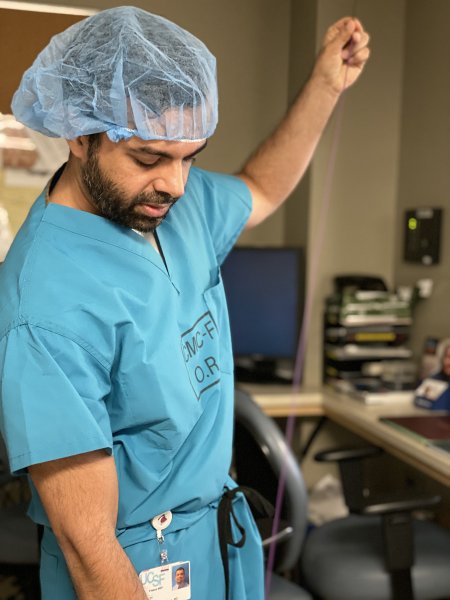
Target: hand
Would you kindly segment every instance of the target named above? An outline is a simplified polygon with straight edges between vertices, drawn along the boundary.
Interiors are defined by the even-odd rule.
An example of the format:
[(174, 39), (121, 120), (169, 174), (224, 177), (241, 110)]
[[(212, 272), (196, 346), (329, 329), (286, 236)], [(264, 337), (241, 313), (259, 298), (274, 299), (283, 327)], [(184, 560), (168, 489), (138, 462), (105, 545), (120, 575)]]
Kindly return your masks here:
[(312, 78), (321, 81), (335, 93), (339, 94), (355, 82), (360, 75), (370, 55), (370, 51), (368, 47), (369, 35), (365, 32), (361, 23), (357, 18), (345, 17), (334, 24), (328, 29), (324, 37), (322, 48), (314, 67)]

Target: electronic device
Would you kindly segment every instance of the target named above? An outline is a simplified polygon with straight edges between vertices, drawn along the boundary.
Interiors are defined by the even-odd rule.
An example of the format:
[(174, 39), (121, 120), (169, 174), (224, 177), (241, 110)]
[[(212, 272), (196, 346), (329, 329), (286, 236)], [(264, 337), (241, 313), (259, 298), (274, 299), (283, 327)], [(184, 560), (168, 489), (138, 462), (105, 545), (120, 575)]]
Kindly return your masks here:
[[(296, 355), (304, 302), (305, 272), (305, 260), (303, 248), (235, 246), (223, 264), (222, 274), (228, 305), (234, 356), (236, 379), (243, 381), (289, 381), (291, 377)], [(284, 377), (278, 375), (281, 359), (286, 359), (287, 369), (291, 374)]]
[(353, 289), (354, 290), (358, 290), (387, 291), (387, 287), (384, 281), (381, 277), (377, 276), (357, 274), (346, 274), (335, 276), (333, 280), (335, 290), (337, 293), (341, 293), (345, 290)]
[(404, 260), (408, 262), (419, 263), (428, 266), (439, 263), (440, 257), (440, 241), (441, 235), (442, 209), (438, 208), (423, 208), (405, 211), (405, 231), (404, 254)]

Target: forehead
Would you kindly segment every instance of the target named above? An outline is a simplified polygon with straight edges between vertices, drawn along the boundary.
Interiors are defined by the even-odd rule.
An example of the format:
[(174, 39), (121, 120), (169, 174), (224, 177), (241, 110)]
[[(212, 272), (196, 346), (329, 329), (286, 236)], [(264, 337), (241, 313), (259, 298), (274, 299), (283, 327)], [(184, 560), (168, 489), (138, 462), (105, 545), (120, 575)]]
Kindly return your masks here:
[(176, 158), (184, 158), (193, 155), (202, 149), (207, 144), (205, 139), (194, 141), (178, 141), (156, 140), (144, 140), (137, 137), (133, 137), (128, 140), (123, 140), (116, 143), (111, 141), (105, 136), (107, 145), (112, 143), (115, 147), (115, 150), (122, 152), (128, 152), (146, 154), (154, 154)]
[(127, 141), (128, 147), (134, 150), (151, 151), (156, 150), (162, 153), (175, 154), (181, 154), (186, 153), (190, 154), (202, 148), (205, 144), (207, 140), (189, 141), (178, 141), (156, 140), (151, 140), (147, 141), (136, 137), (134, 137)]

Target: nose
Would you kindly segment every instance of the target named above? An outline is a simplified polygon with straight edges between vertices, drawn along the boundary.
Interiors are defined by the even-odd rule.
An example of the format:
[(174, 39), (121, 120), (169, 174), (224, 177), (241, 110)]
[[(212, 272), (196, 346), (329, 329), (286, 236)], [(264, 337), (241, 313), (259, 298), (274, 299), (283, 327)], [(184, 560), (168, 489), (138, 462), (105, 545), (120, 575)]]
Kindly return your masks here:
[(160, 171), (157, 178), (154, 182), (153, 187), (155, 191), (167, 193), (168, 194), (175, 198), (179, 198), (184, 194), (185, 186), (185, 175), (182, 161), (174, 160), (170, 160), (165, 165), (160, 167)]

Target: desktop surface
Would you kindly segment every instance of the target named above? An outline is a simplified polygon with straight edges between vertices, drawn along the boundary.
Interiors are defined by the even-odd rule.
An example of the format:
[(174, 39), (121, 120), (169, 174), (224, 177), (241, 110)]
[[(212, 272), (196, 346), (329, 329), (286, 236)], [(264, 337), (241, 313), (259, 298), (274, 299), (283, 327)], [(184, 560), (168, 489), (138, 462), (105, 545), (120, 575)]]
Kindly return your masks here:
[(381, 417), (382, 421), (405, 432), (403, 433), (416, 435), (420, 439), (426, 441), (447, 441), (450, 445), (450, 415), (446, 414), (427, 414), (427, 415), (392, 417)]
[(237, 382), (236, 387), (247, 391), (267, 415), (274, 417), (286, 417), (292, 415), (298, 417), (320, 417), (324, 415), (322, 399), (322, 391), (318, 388), (314, 389), (301, 387), (295, 390), (292, 385), (287, 385), (283, 384), (279, 385), (259, 383), (249, 383)]
[(450, 453), (445, 451), (415, 434), (409, 433), (403, 428), (389, 424), (388, 420), (400, 419), (414, 417), (426, 418), (432, 416), (429, 410), (416, 407), (413, 403), (395, 402), (388, 404), (367, 405), (346, 395), (325, 390), (323, 400), (323, 407), (325, 415), (332, 420), (372, 443), (381, 447), (394, 456), (407, 463), (450, 488)]

